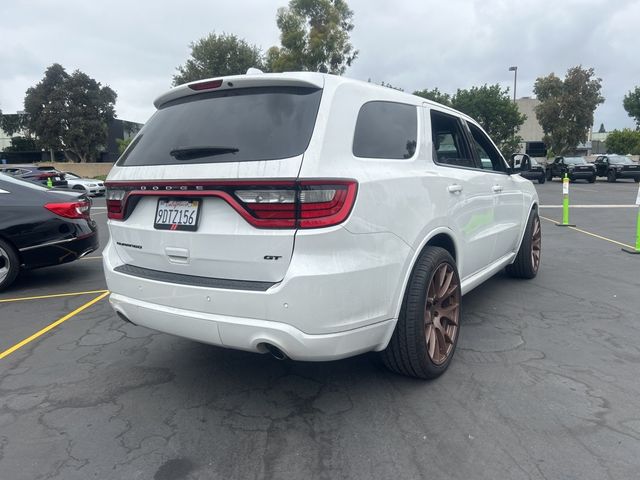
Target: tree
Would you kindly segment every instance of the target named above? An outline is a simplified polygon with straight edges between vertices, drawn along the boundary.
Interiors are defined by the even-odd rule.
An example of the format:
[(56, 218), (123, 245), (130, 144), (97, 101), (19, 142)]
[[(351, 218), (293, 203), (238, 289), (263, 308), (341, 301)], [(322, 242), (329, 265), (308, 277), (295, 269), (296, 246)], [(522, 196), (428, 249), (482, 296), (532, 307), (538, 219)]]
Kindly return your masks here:
[(25, 127), (36, 136), (41, 146), (50, 149), (62, 149), (69, 160), (86, 162), (98, 156), (99, 148), (105, 144), (107, 135), (107, 126), (114, 116), (114, 106), (117, 94), (110, 88), (103, 85), (77, 69), (70, 76), (60, 64), (54, 64), (47, 69), (43, 79), (35, 86), (28, 89), (24, 100), (26, 116)]
[(601, 78), (594, 78), (594, 72), (592, 68), (584, 69), (579, 65), (568, 70), (564, 80), (552, 73), (546, 77), (541, 77), (536, 80), (534, 87), (534, 92), (541, 103), (535, 109), (536, 115), (544, 133), (543, 142), (557, 155), (563, 155), (575, 148), (578, 144), (587, 140), (589, 130), (593, 124), (593, 114), (598, 105), (604, 102), (604, 98), (600, 95), (601, 87)]
[(330, 73), (339, 75), (343, 74), (356, 58), (358, 53), (350, 42), (350, 33), (354, 27), (352, 22), (353, 14), (345, 0), (290, 0), (289, 6), (278, 9), (277, 18), (277, 25), (281, 32), (281, 47), (273, 46), (267, 51), (266, 66), (269, 71), (276, 72), (297, 70)]
[(232, 34), (225, 34), (217, 35), (213, 32), (207, 36), (190, 44), (191, 56), (182, 66), (177, 67), (178, 73), (173, 76), (173, 86), (207, 78), (244, 74), (250, 67), (263, 68), (262, 55), (260, 48), (245, 41)]
[(32, 138), (20, 136), (16, 136), (11, 138), (11, 144), (9, 147), (5, 148), (5, 152), (29, 152), (38, 151), (37, 145), (34, 139)]
[(607, 151), (610, 153), (622, 154), (623, 155), (629, 154), (636, 155), (640, 155), (640, 131), (628, 129), (624, 129), (622, 130), (615, 130), (609, 133), (606, 140)]
[(623, 102), (623, 106), (626, 111), (630, 117), (634, 118), (638, 129), (640, 129), (640, 86), (629, 92), (624, 97)]
[(605, 128), (604, 123), (601, 123), (600, 127), (598, 131), (598, 133), (606, 133), (606, 129)]
[(17, 113), (18, 114), (8, 114), (0, 115), (0, 127), (7, 135), (11, 136), (26, 129), (26, 115)]
[(446, 93), (440, 92), (438, 88), (435, 88), (431, 90), (426, 89), (413, 92), (414, 95), (422, 97), (426, 99), (431, 100), (446, 106), (451, 106), (451, 95)]
[(508, 88), (503, 89), (497, 84), (488, 86), (486, 84), (480, 87), (473, 87), (469, 89), (459, 89), (451, 99), (451, 106), (475, 119), (479, 123), (501, 150), (504, 156), (508, 158), (519, 150), (519, 145), (522, 140), (516, 133), (526, 119), (525, 115), (520, 114), (517, 106), (511, 99)]
[(119, 138), (115, 139), (118, 146), (118, 155), (122, 155), (128, 146), (132, 141), (134, 137), (130, 137), (125, 139)]

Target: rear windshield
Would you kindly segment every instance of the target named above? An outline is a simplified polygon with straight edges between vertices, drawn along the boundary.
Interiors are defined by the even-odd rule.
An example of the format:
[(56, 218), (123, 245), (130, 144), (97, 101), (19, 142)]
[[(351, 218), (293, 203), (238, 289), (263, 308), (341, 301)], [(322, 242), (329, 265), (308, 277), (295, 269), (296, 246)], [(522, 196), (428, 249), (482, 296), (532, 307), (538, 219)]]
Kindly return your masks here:
[(154, 114), (119, 160), (118, 165), (125, 166), (260, 161), (287, 158), (300, 155), (306, 150), (312, 134), (321, 97), (322, 89), (299, 87), (260, 87), (205, 93), (179, 99), (164, 105)]

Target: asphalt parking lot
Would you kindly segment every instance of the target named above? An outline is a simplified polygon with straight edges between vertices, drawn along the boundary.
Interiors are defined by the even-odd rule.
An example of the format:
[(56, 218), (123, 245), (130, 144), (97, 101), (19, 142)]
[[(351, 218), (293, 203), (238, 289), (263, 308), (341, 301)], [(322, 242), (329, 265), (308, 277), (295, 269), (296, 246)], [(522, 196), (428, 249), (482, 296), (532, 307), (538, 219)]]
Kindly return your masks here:
[[(122, 323), (108, 306), (100, 258), (96, 254), (68, 265), (25, 273), (12, 288), (0, 295), (0, 400), (0, 479), (226, 479), (230, 478), (405, 479), (631, 479), (640, 473), (640, 257), (621, 252), (621, 245), (634, 245), (637, 184), (632, 182), (571, 184), (571, 221), (578, 229), (555, 227), (553, 221), (561, 219), (561, 183), (556, 181), (537, 186), (543, 207), (543, 251), (541, 272), (534, 281), (517, 281), (500, 274), (465, 297), (461, 335), (454, 363), (444, 376), (429, 383), (389, 374), (371, 354), (333, 363), (280, 362), (269, 357), (211, 347)], [(94, 214), (101, 227), (101, 244), (106, 244), (104, 200), (96, 200)], [(32, 341), (19, 343), (59, 320), (64, 320)]]

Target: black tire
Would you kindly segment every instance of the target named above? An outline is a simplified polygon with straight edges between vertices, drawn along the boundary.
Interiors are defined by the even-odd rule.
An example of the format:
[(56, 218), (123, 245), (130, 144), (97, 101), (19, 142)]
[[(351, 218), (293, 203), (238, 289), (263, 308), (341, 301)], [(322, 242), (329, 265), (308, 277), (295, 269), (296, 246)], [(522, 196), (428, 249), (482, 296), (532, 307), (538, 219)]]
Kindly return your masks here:
[(546, 178), (548, 181), (552, 181), (553, 179), (553, 175), (551, 170), (550, 169), (546, 171)]
[(72, 187), (75, 190), (81, 190), (85, 192), (86, 192), (86, 188), (84, 186), (80, 185), (76, 185)]
[(640, 178), (634, 178), (634, 182), (636, 183), (640, 183)]
[(594, 175), (588, 179), (588, 182), (591, 183), (595, 183), (596, 179), (596, 175)]
[(544, 184), (546, 180), (545, 175), (541, 175), (538, 179), (538, 183), (540, 184)]
[(610, 183), (615, 183), (616, 181), (616, 174), (614, 170), (609, 170), (607, 173), (607, 181)]
[(0, 291), (2, 291), (13, 283), (19, 273), (20, 267), (20, 262), (19, 257), (12, 245), (1, 239), (0, 240)]
[[(399, 318), (392, 337), (387, 347), (380, 355), (386, 367), (399, 374), (422, 379), (433, 379), (444, 373), (451, 361), (458, 341), (460, 321), (460, 303), (461, 295), (460, 282), (455, 261), (445, 249), (438, 247), (427, 247), (420, 256), (412, 272), (404, 297)], [(455, 321), (443, 320), (446, 316), (438, 317), (439, 313), (434, 311), (435, 308), (447, 308), (432, 301), (430, 308), (427, 292), (436, 281), (436, 275), (444, 269), (444, 277), (449, 278), (449, 282), (446, 286), (442, 285), (446, 292), (441, 299), (452, 299), (450, 303), (446, 300), (448, 305), (455, 305)], [(443, 360), (437, 363), (431, 358), (427, 336), (429, 327), (435, 331), (434, 318), (439, 318), (438, 322), (441, 326), (446, 323), (448, 329), (455, 327), (455, 331), (447, 330), (450, 334), (448, 339), (444, 340), (444, 346), (447, 350)], [(427, 309), (432, 316), (427, 324), (426, 313)], [(434, 349), (435, 354), (440, 355), (441, 350)]]
[[(541, 226), (537, 210), (532, 210), (529, 217), (523, 239), (515, 260), (513, 264), (507, 266), (506, 270), (509, 275), (516, 278), (533, 279), (537, 274), (539, 269), (541, 257)], [(533, 250), (537, 242), (538, 249), (537, 262), (534, 259)], [(538, 241), (534, 240), (534, 235), (538, 235)]]

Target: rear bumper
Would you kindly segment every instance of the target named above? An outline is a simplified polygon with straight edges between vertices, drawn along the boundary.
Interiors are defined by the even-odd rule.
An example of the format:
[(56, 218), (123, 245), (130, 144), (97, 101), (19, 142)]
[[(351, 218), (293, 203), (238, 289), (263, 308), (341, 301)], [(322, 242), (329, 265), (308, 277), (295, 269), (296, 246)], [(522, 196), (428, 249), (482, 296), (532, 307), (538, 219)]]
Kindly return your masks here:
[(294, 327), (283, 323), (246, 318), (226, 316), (179, 309), (137, 300), (123, 295), (111, 294), (110, 301), (114, 309), (135, 324), (171, 334), (214, 345), (235, 349), (264, 353), (268, 352), (265, 345), (269, 344), (277, 347), (293, 360), (320, 361), (336, 360), (372, 350), (381, 350), (386, 346), (393, 332), (395, 321), (388, 320), (364, 327), (338, 333), (318, 335), (306, 334)]
[[(124, 264), (111, 241), (103, 252), (104, 269), (114, 308), (136, 324), (206, 343), (259, 352), (264, 350), (261, 344), (272, 343), (292, 358), (300, 360), (325, 360), (341, 358), (367, 351), (383, 349), (387, 344), (394, 328), (407, 266), (412, 250), (396, 236), (388, 233), (353, 235), (341, 227), (328, 234), (298, 234), (296, 246), (285, 276), (282, 280), (263, 289), (250, 289), (241, 285), (217, 285), (213, 283), (192, 283), (188, 275), (179, 276), (181, 283), (171, 281), (171, 276), (164, 278), (147, 275), (130, 268), (121, 268)], [(183, 273), (190, 273), (186, 265)]]

